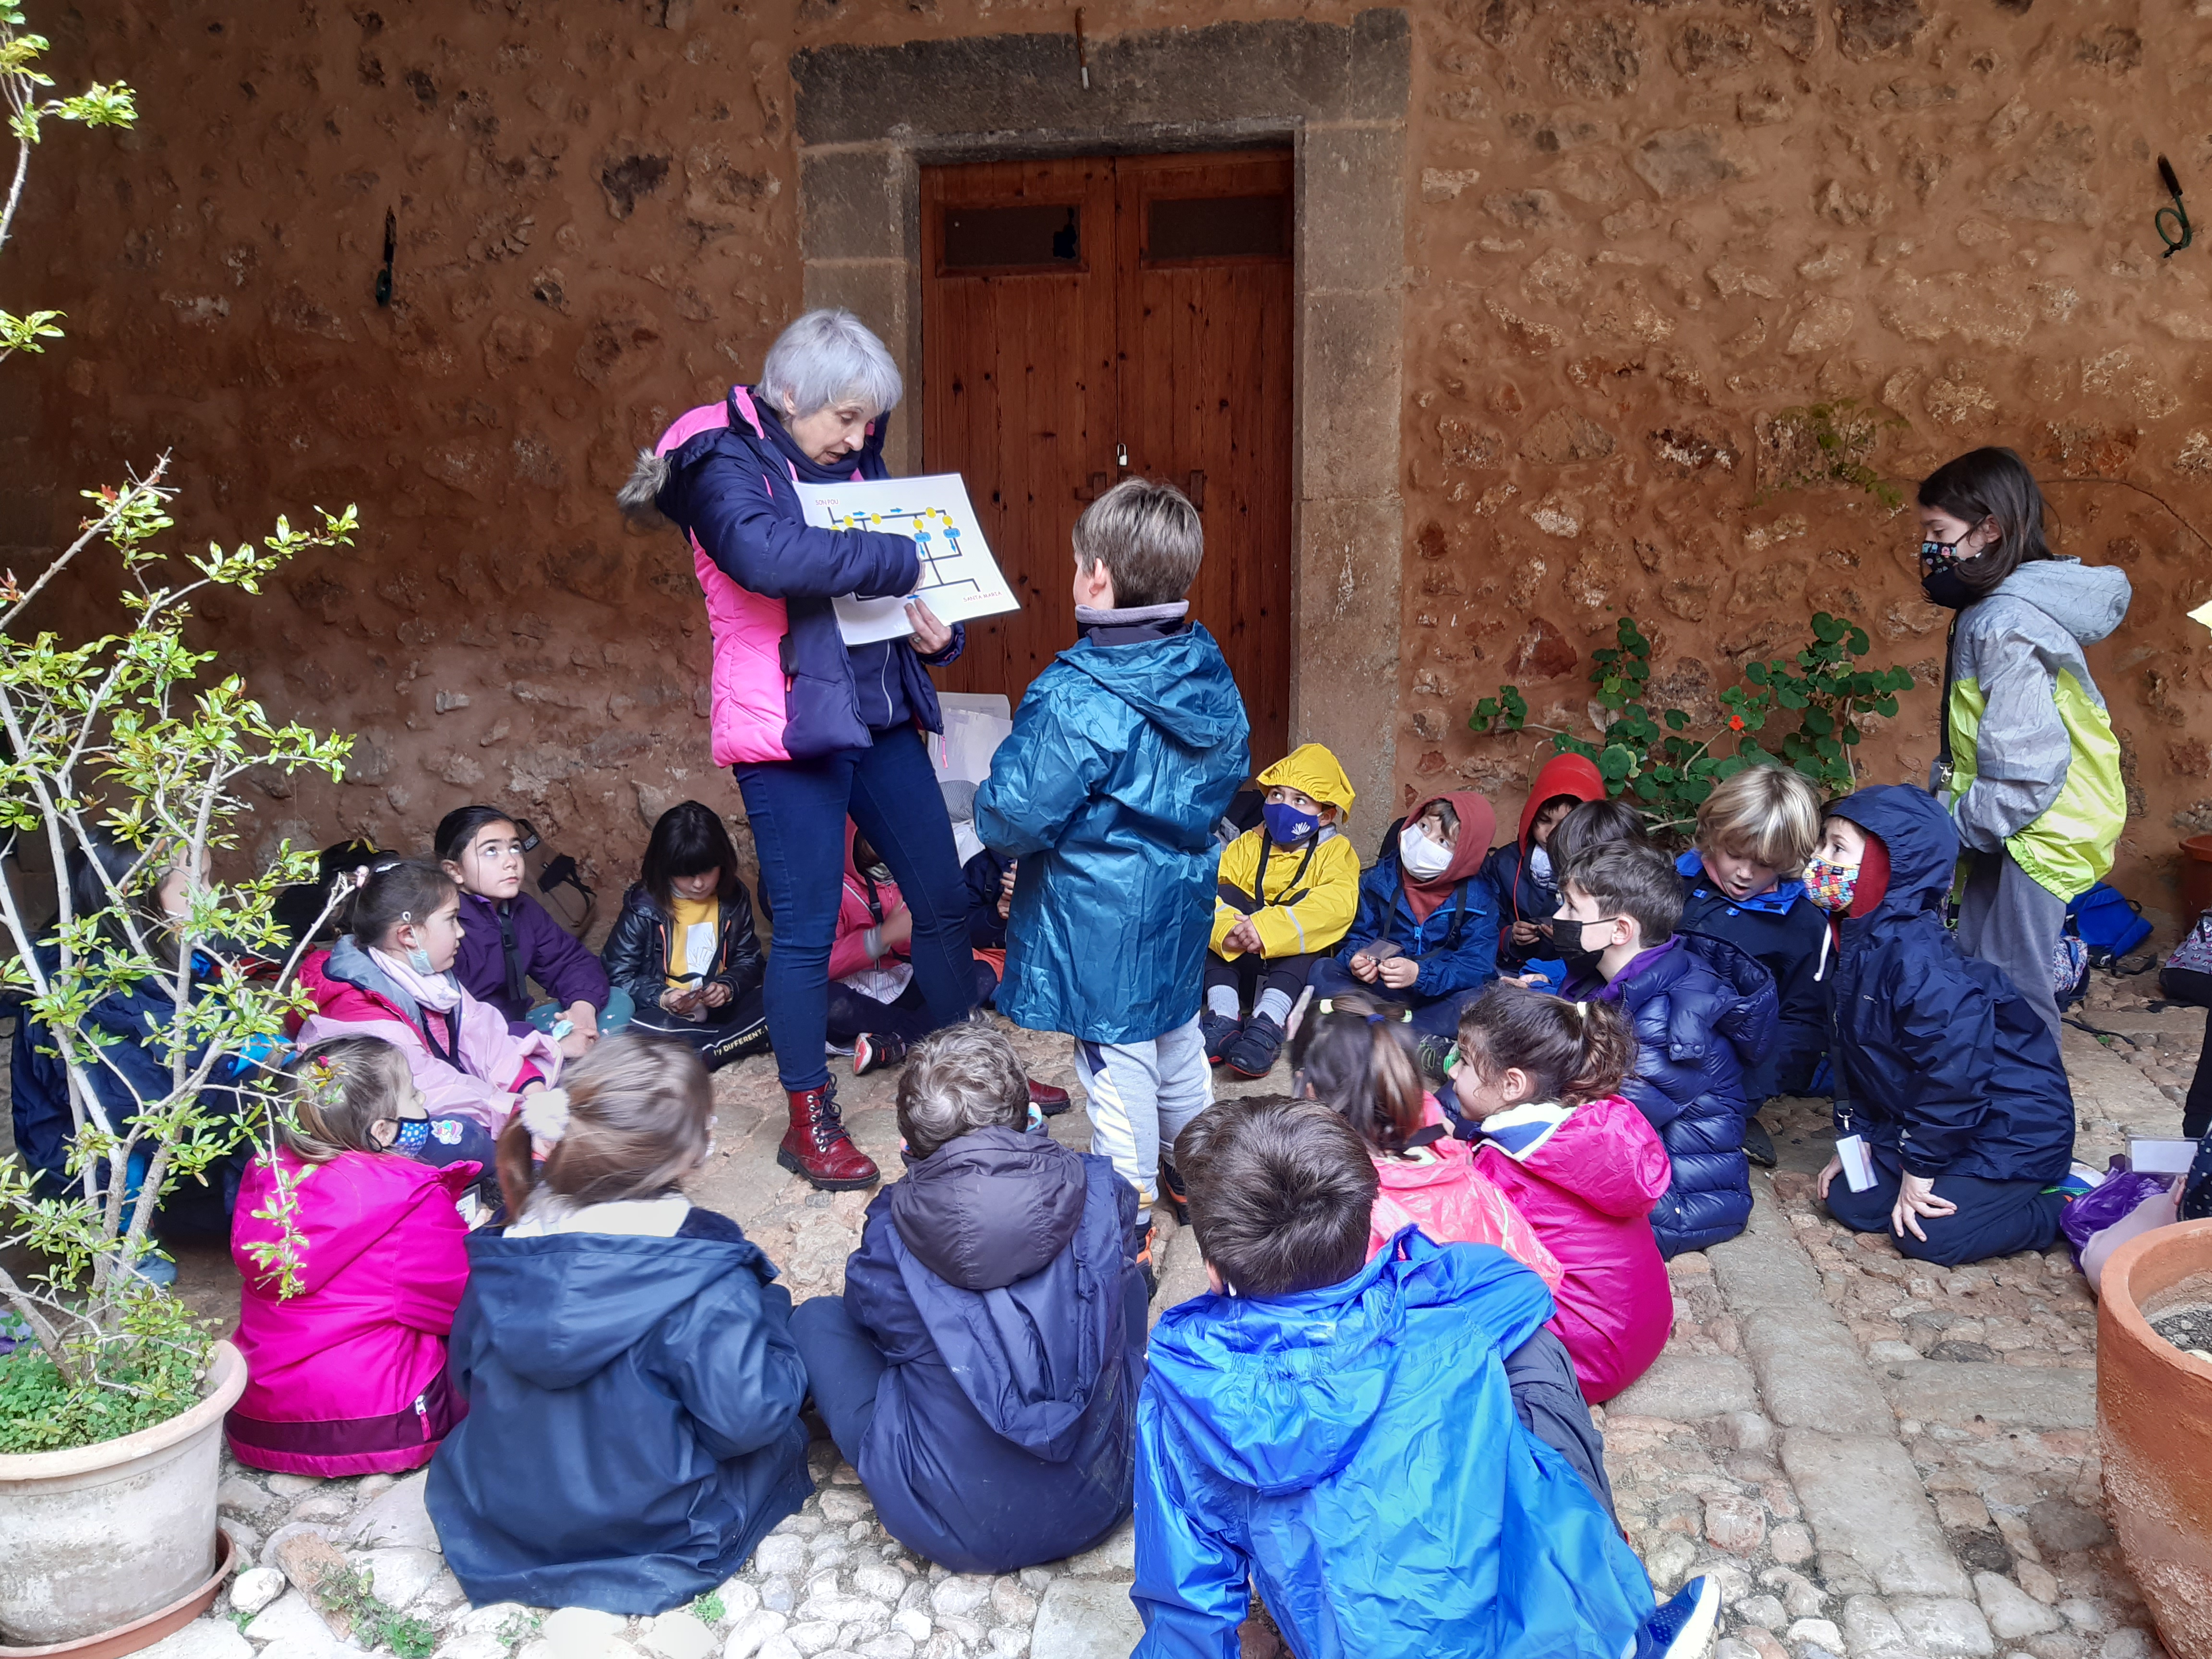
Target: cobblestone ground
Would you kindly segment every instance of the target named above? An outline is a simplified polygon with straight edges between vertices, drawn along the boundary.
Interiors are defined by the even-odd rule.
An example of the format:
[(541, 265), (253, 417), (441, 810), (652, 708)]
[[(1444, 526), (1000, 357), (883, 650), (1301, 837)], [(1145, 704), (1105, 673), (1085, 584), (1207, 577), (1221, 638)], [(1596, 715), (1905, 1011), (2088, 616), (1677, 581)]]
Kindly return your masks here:
[[(1654, 1371), (1599, 1413), (1622, 1523), (1663, 1595), (1698, 1571), (1717, 1574), (1729, 1598), (1717, 1659), (2158, 1659), (2163, 1653), (2106, 1527), (2094, 1443), (2094, 1304), (2063, 1249), (1948, 1273), (1904, 1261), (1887, 1239), (1838, 1230), (1812, 1197), (1813, 1175), (1830, 1152), (1826, 1103), (1790, 1102), (1769, 1112), (1784, 1167), (1756, 1175), (1753, 1223), (1741, 1239), (1674, 1261), (1674, 1334)], [(309, 1594), (318, 1572), (337, 1564), (367, 1569), (380, 1601), (420, 1625), (384, 1639), (416, 1659), (775, 1659), (855, 1654), (871, 1659), (1109, 1659), (1133, 1644), (1128, 1528), (1086, 1555), (994, 1579), (953, 1575), (909, 1555), (882, 1532), (852, 1469), (817, 1441), (817, 1492), (713, 1598), (654, 1620), (622, 1620), (583, 1610), (467, 1606), (421, 1509), (422, 1477), (319, 1482), (225, 1467), (223, 1518), (256, 1567), (236, 1578), (213, 1612), (153, 1650), (161, 1659), (332, 1659), (376, 1640), (365, 1622), (319, 1617)], [(796, 1298), (837, 1291), (869, 1194), (817, 1194), (773, 1164), (782, 1104), (770, 1063), (757, 1060), (718, 1075), (719, 1152), (693, 1196), (738, 1218), (781, 1267)], [(2150, 1005), (2151, 981), (2100, 979), (2089, 1006), (2071, 1016), (2064, 1047), (2080, 1108), (2079, 1154), (2098, 1166), (2132, 1133), (2174, 1133), (2203, 1015)], [(897, 1167), (890, 1079), (840, 1079), (848, 1123), (871, 1155)], [(1161, 1211), (1157, 1246), (1163, 1280), (1154, 1314), (1202, 1287), (1200, 1264)], [(186, 1288), (204, 1308), (234, 1305), (234, 1282), (209, 1252), (185, 1254)], [(1015, 1033), (1034, 1076), (1073, 1086), (1065, 1040)], [(1280, 1643), (1261, 1616), (1243, 1632), (1246, 1659), (1272, 1659)], [(1079, 1098), (1052, 1127), (1063, 1144), (1088, 1143)], [(1284, 1089), (1279, 1073), (1237, 1092)]]

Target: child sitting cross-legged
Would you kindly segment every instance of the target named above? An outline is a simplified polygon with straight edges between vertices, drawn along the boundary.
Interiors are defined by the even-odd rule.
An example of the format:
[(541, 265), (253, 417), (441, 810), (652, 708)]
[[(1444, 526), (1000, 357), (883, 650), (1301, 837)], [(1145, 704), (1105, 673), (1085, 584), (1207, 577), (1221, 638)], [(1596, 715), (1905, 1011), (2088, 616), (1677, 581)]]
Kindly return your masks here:
[[(1686, 890), (1682, 928), (1730, 941), (1750, 953), (1773, 977), (1779, 1004), (1778, 1041), (1755, 1075), (1746, 1079), (1747, 1099), (1754, 1112), (1769, 1096), (1809, 1093), (1828, 1044), (1821, 976), (1831, 953), (1827, 921), (1799, 879), (1820, 835), (1820, 799), (1809, 781), (1792, 769), (1759, 764), (1723, 781), (1698, 808), (1695, 846), (1676, 860)], [(1777, 1161), (1771, 1137), (1754, 1116), (1746, 1123), (1746, 1150), (1751, 1160), (1772, 1168)]]
[(1649, 1224), (1650, 1212), (1673, 1180), (1666, 1150), (1639, 1110), (1618, 1091), (1635, 1048), (1620, 1010), (1607, 1003), (1576, 1003), (1514, 985), (1488, 989), (1462, 1016), (1453, 1070), (1456, 1103), (1474, 1133), (1474, 1169), (1504, 1194), (1560, 1267), (1552, 1327), (1565, 1345), (1584, 1399), (1602, 1403), (1643, 1374), (1660, 1354), (1671, 1332), (1674, 1304), (1669, 1279)]
[(1737, 1236), (1749, 1219), (1752, 1202), (1742, 1135), (1747, 1108), (1744, 1087), (1774, 1041), (1778, 1005), (1771, 977), (1749, 954), (1723, 939), (1676, 931), (1684, 905), (1682, 883), (1668, 855), (1641, 839), (1601, 842), (1577, 854), (1562, 873), (1562, 902), (1553, 933), (1568, 970), (1566, 994), (1571, 1000), (1614, 1004), (1626, 1018), (1637, 1046), (1637, 1060), (1622, 1091), (1658, 1133), (1672, 1164), (1672, 1182), (1651, 1214), (1651, 1226), (1662, 1255), (1700, 1249)]
[(420, 1098), (401, 1049), (370, 1037), (342, 1037), (305, 1050), (289, 1067), (276, 1144), (248, 1164), (233, 1223), (232, 1251), (242, 1279), (236, 1342), (248, 1365), (249, 1384), (225, 1420), (229, 1448), (240, 1462), (258, 1468), (322, 1478), (394, 1472), (420, 1468), (467, 1408), (447, 1381), (447, 1339), (468, 1276), (467, 1230), (455, 1203), (478, 1176), (479, 1164), (458, 1160), (434, 1168), (394, 1150), (404, 1124), (420, 1110)]
[(1237, 1101), (1219, 1103), (1186, 1127), (1176, 1146), (1211, 1291), (1166, 1311), (1155, 1328), (1139, 1415), (1134, 1600), (1146, 1626), (1139, 1659), (1231, 1654), (1256, 1589), (1296, 1653), (1394, 1659), (1539, 1655), (1612, 1659), (1699, 1655), (1711, 1638), (1720, 1598), (1714, 1581), (1702, 1577), (1656, 1611), (1645, 1574), (1590, 1488), (1516, 1416), (1504, 1363), (1550, 1316), (1553, 1300), (1536, 1274), (1486, 1245), (1438, 1245), (1409, 1227), (1370, 1260), (1366, 1251), (1377, 1179), (1367, 1150), (1348, 1125), (1318, 1103)]
[(1556, 830), (1571, 811), (1584, 804), (1605, 799), (1605, 785), (1595, 764), (1584, 756), (1571, 753), (1553, 755), (1540, 768), (1523, 806), (1516, 839), (1491, 850), (1483, 869), (1498, 905), (1499, 943), (1497, 963), (1502, 974), (1518, 975), (1535, 963), (1548, 964), (1553, 975), (1558, 972), (1551, 937), (1552, 920), (1558, 908)]
[(844, 1294), (801, 1303), (790, 1322), (818, 1409), (843, 1455), (857, 1468), (886, 1531), (916, 1555), (962, 1573), (1005, 1573), (1080, 1552), (1111, 1531), (1130, 1510), (1135, 1393), (1143, 1374), (1148, 1297), (1142, 1273), (1127, 1249), (1137, 1219), (1136, 1193), (1103, 1157), (1079, 1155), (1029, 1129), (1031, 1097), (1012, 1042), (992, 1028), (963, 1024), (919, 1040), (899, 1079), (896, 1100), (908, 1169), (870, 1200), (860, 1248), (846, 1262)]
[(806, 1389), (804, 1368), (787, 1330), (790, 1301), (767, 1259), (727, 1218), (693, 1206), (679, 1188), (712, 1150), (712, 1087), (704, 1065), (688, 1045), (629, 1032), (601, 1041), (572, 1071), (566, 1089), (534, 1094), (500, 1139), (497, 1170), (513, 1224), (470, 1238), (471, 1280), (453, 1328), (451, 1373), (470, 1413), (433, 1463), (425, 1499), (449, 1565), (476, 1606), (504, 1601), (643, 1615), (678, 1607), (722, 1583), (811, 1490), (799, 1413)]
[(1223, 850), (1205, 975), (1206, 1006), (1200, 1018), (1208, 1059), (1248, 1078), (1266, 1076), (1279, 1054), (1293, 1005), (1304, 989), (1311, 967), (1341, 941), (1359, 905), (1359, 856), (1341, 827), (1356, 796), (1339, 763), (1324, 745), (1307, 743), (1260, 774), (1257, 781), (1266, 790), (1262, 824), (1238, 836)]

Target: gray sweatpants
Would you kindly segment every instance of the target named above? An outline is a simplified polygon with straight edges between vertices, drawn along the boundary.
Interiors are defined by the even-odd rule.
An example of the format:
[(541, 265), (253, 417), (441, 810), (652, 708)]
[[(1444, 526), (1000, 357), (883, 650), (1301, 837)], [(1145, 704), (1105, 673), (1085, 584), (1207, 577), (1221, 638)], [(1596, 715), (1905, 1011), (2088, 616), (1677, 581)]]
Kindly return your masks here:
[(2063, 929), (2067, 905), (2021, 869), (2008, 852), (1970, 853), (1967, 880), (1962, 893), (1957, 936), (1962, 950), (1999, 968), (2057, 1036), (2061, 1019), (2053, 982), (2052, 957)]

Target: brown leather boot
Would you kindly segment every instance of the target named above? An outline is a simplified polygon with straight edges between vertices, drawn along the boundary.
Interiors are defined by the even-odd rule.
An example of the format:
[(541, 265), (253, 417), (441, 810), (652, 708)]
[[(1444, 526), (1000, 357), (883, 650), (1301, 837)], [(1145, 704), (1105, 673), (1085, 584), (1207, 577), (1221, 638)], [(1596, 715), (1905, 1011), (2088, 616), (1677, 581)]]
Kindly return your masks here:
[(815, 1188), (825, 1190), (858, 1189), (877, 1183), (880, 1177), (877, 1164), (854, 1146), (842, 1122), (835, 1100), (833, 1085), (826, 1085), (815, 1089), (787, 1091), (791, 1123), (777, 1152), (779, 1165), (805, 1176)]

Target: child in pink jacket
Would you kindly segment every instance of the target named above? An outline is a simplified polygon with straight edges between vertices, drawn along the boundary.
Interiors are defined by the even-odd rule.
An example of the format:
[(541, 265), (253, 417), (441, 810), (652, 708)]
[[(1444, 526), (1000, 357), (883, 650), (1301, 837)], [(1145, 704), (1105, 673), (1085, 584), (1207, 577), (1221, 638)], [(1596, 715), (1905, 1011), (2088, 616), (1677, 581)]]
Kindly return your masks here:
[(1646, 1370), (1662, 1351), (1673, 1325), (1671, 1285), (1648, 1218), (1672, 1178), (1668, 1152), (1638, 1109), (1615, 1092), (1636, 1050), (1626, 1025), (1613, 1005), (1571, 1002), (1508, 983), (1492, 987), (1462, 1013), (1451, 1079), (1460, 1109), (1477, 1130), (1474, 1168), (1506, 1194), (1564, 1270), (1552, 1325), (1566, 1346), (1585, 1397), (1595, 1404), (1611, 1398)]
[(498, 1011), (471, 996), (452, 972), (463, 934), (458, 885), (440, 866), (422, 860), (394, 860), (376, 865), (354, 900), (350, 932), (329, 950), (306, 957), (299, 981), (316, 1002), (317, 1012), (304, 1022), (297, 1039), (305, 1047), (346, 1036), (373, 1036), (404, 1052), (426, 1109), (432, 1117), (466, 1116), (495, 1136), (504, 1127), (521, 1095), (556, 1082), (563, 1060), (552, 1038), (533, 1030), (517, 1036)]
[(231, 1449), (241, 1462), (264, 1469), (325, 1478), (407, 1470), (423, 1465), (467, 1407), (447, 1381), (447, 1339), (467, 1279), (466, 1229), (455, 1201), (480, 1174), (473, 1161), (433, 1167), (389, 1149), (420, 1103), (408, 1064), (395, 1045), (355, 1036), (307, 1048), (289, 1068), (288, 1112), (275, 1149), (254, 1159), (244, 1177), (233, 1226), (233, 1253), (244, 1280), (235, 1343), (246, 1358), (250, 1382), (225, 1422)]
[[(915, 921), (896, 883), (856, 827), (848, 819), (846, 867), (836, 933), (829, 961), (828, 1035), (833, 1042), (853, 1044), (855, 1076), (902, 1062), (908, 1048), (933, 1027), (908, 959)], [(980, 957), (975, 962), (977, 1000), (988, 1001), (996, 990), (996, 975)]]
[(1536, 1273), (1556, 1295), (1562, 1278), (1561, 1266), (1504, 1193), (1474, 1166), (1473, 1151), (1466, 1143), (1451, 1138), (1445, 1116), (1422, 1087), (1412, 1030), (1397, 1010), (1355, 994), (1322, 1001), (1299, 1025), (1290, 1046), (1297, 1093), (1328, 1104), (1358, 1132), (1377, 1170), (1378, 1189), (1371, 1212), (1368, 1255), (1370, 1259), (1407, 1225), (1417, 1225), (1432, 1242), (1494, 1244)]

